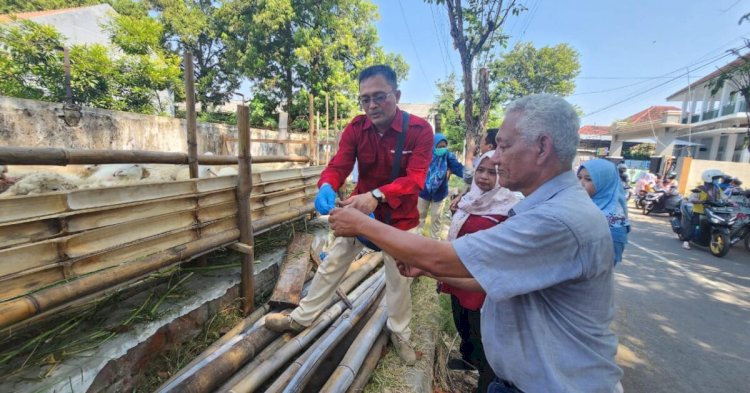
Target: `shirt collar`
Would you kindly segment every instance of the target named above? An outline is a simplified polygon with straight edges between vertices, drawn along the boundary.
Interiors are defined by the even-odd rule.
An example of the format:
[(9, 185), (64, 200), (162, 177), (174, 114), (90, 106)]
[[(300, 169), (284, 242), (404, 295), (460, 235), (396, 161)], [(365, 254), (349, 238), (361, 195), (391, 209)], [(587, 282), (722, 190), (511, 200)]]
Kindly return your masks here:
[(519, 214), (530, 209), (539, 204), (550, 199), (563, 190), (576, 185), (580, 183), (579, 182), (573, 171), (566, 171), (549, 180), (543, 184), (528, 196), (519, 202), (513, 207), (511, 216), (514, 215)]
[[(397, 106), (395, 117), (390, 125), (390, 129), (397, 132), (401, 132), (403, 128), (403, 118), (402, 120), (403, 115), (401, 110)], [(374, 129), (374, 126), (370, 119), (365, 114), (365, 121), (363, 127), (366, 130), (372, 128)]]

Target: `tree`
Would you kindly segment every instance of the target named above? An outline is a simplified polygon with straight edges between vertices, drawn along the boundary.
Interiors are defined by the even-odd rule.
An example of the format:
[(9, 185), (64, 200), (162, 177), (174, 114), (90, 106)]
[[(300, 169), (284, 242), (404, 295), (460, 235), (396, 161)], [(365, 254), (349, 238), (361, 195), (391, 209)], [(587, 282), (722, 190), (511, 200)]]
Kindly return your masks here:
[(746, 39), (744, 47), (732, 49), (728, 51), (738, 58), (715, 79), (708, 83), (711, 90), (711, 94), (715, 95), (726, 85), (738, 92), (744, 100), (746, 105), (745, 111), (747, 122), (746, 126), (747, 128), (744, 143), (745, 147), (750, 151), (750, 53), (741, 54), (741, 50), (750, 49), (750, 40)]
[[(485, 130), (491, 108), (491, 104), (489, 96), (489, 76), (487, 70), (480, 70), (477, 89), (474, 86), (473, 68), (477, 59), (480, 54), (486, 54), (504, 43), (507, 37), (501, 33), (502, 26), (509, 14), (517, 15), (525, 9), (514, 0), (424, 0), (429, 3), (444, 4), (446, 8), (451, 28), (451, 36), (455, 47), (459, 52), (461, 60), (464, 109), (464, 121), (466, 125), (466, 141), (467, 145), (465, 163), (470, 164)], [(479, 111), (474, 112), (475, 90), (479, 91)]]
[(648, 143), (642, 143), (631, 146), (630, 148), (623, 152), (623, 156), (625, 159), (638, 160), (649, 160), (654, 153), (655, 149), (655, 145)]
[[(386, 54), (377, 44), (378, 40), (377, 32), (372, 22), (377, 16), (375, 6), (366, 0), (262, 0), (250, 2), (235, 0), (226, 4), (225, 12), (229, 13), (228, 32), (229, 59), (252, 83), (254, 94), (271, 112), (278, 108), (289, 112), (291, 122), (306, 116), (308, 111), (307, 94), (311, 93), (317, 98), (328, 92), (330, 102), (337, 101), (341, 115), (353, 109), (358, 87), (356, 80), (357, 73), (368, 64), (386, 63), (394, 67), (399, 75), (404, 76), (408, 68), (400, 56)], [(324, 101), (316, 99), (316, 109), (323, 110)]]
[(547, 46), (537, 49), (530, 43), (518, 43), (511, 51), (492, 63), (492, 81), (495, 85), (495, 95), (502, 102), (507, 102), (530, 94), (547, 93), (565, 96), (573, 93), (575, 86), (574, 80), (580, 72), (579, 54), (570, 46), (562, 43), (552, 47)]
[(54, 9), (76, 7), (98, 4), (102, 1), (90, 0), (7, 0), (0, 3), (0, 14), (15, 13)]
[[(80, 104), (106, 109), (124, 110), (145, 113), (158, 113), (161, 109), (156, 104), (159, 91), (173, 88), (180, 83), (179, 62), (150, 55), (112, 55), (110, 49), (100, 45), (75, 45), (70, 47), (71, 85), (74, 100)], [(6, 47), (0, 54), (0, 94), (31, 99), (61, 102), (65, 100), (63, 69), (62, 36), (52, 28), (26, 20), (11, 24), (0, 25), (0, 46)]]

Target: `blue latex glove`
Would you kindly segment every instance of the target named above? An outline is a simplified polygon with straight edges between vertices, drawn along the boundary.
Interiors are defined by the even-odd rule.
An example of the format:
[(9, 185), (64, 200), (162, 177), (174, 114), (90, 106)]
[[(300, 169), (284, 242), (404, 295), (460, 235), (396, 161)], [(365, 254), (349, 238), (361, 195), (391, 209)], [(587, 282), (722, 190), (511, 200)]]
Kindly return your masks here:
[(314, 205), (316, 209), (321, 215), (325, 215), (329, 214), (331, 210), (335, 207), (335, 203), (336, 193), (333, 189), (329, 184), (325, 183), (321, 187), (316, 197)]

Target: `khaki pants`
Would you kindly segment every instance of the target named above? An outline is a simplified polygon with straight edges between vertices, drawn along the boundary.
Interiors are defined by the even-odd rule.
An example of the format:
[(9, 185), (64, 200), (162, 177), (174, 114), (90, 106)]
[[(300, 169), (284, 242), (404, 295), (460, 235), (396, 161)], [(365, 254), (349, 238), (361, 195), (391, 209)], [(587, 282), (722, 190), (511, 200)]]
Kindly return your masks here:
[(431, 219), (431, 224), (429, 234), (431, 238), (440, 240), (441, 231), (441, 216), (445, 199), (438, 202), (429, 201), (418, 197), (419, 224), (417, 228), (417, 234), (422, 235), (428, 211)]
[[(334, 294), (336, 289), (342, 280), (351, 263), (364, 246), (355, 238), (336, 237), (329, 248), (327, 257), (318, 268), (307, 294), (301, 301), (299, 306), (292, 311), (291, 315), (294, 320), (305, 326), (310, 326), (317, 317)], [(383, 253), (385, 269), (385, 295), (388, 315), (387, 326), (395, 334), (405, 341), (409, 340), (411, 332), (409, 326), (412, 309), (410, 287), (412, 279), (402, 276), (399, 272), (393, 259), (390, 255)]]

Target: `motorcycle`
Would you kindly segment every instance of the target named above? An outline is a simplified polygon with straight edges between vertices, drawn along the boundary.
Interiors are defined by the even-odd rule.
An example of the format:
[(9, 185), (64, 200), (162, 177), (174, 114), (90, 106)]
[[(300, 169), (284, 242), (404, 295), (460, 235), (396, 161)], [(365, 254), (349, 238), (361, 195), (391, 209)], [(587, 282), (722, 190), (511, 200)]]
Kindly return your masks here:
[(734, 209), (721, 202), (706, 202), (704, 208), (704, 215), (702, 216), (695, 235), (691, 236), (695, 230), (692, 224), (692, 208), (693, 204), (683, 199), (680, 205), (680, 209), (676, 212), (671, 224), (673, 230), (681, 241), (686, 241), (690, 238), (690, 242), (703, 247), (708, 247), (711, 254), (717, 257), (723, 257), (728, 253), (732, 245), (739, 241), (738, 232), (732, 230), (738, 220)]
[(643, 201), (648, 194), (648, 192), (644, 190), (641, 190), (636, 193), (633, 198), (634, 202), (634, 206), (638, 209), (643, 209)]
[(679, 209), (682, 199), (678, 194), (665, 192), (660, 190), (647, 194), (641, 202), (644, 215), (648, 215), (651, 213), (667, 213), (672, 217)]

